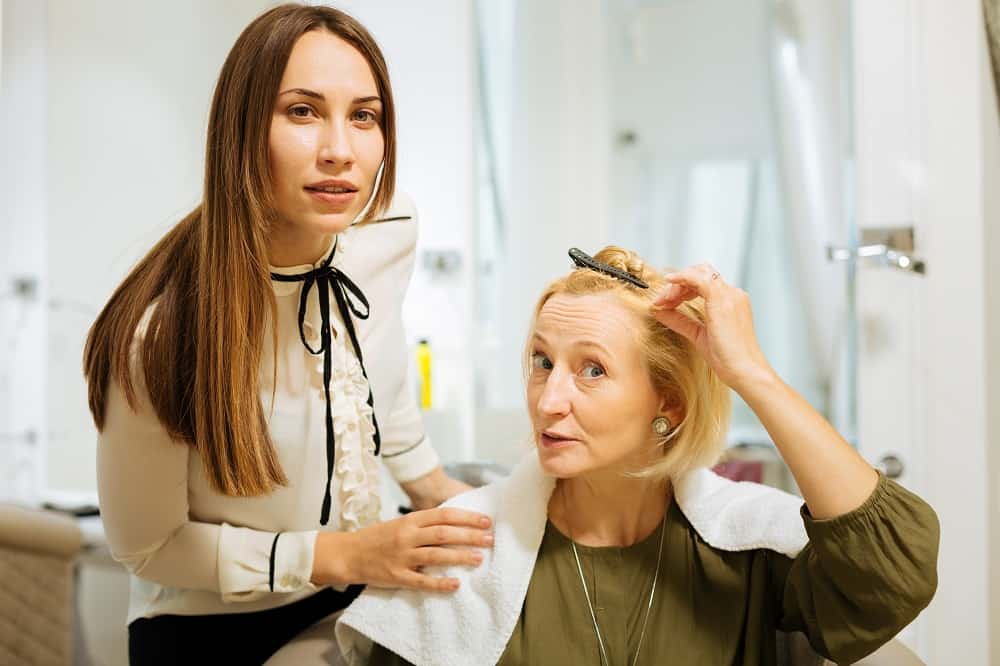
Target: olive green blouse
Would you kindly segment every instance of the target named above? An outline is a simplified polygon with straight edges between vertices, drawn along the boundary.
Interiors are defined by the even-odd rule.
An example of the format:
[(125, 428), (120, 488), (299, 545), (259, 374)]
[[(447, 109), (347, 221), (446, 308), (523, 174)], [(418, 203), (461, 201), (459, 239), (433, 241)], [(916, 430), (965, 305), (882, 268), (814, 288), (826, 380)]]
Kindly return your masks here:
[[(923, 500), (881, 475), (875, 491), (859, 509), (830, 520), (813, 520), (804, 504), (801, 513), (810, 542), (794, 559), (769, 550), (723, 551), (706, 545), (675, 503), (671, 504), (661, 525), (642, 541), (627, 547), (576, 547), (611, 666), (632, 665), (650, 596), (662, 528), (664, 541), (659, 576), (637, 664), (775, 664), (777, 659), (776, 630), (804, 632), (817, 652), (838, 663), (851, 663), (875, 650), (916, 617), (935, 594), (939, 525), (934, 511)], [(498, 663), (502, 666), (549, 664), (602, 664), (600, 649), (570, 540), (548, 522), (519, 620)], [(396, 666), (409, 663), (377, 644), (368, 663), (378, 666)]]

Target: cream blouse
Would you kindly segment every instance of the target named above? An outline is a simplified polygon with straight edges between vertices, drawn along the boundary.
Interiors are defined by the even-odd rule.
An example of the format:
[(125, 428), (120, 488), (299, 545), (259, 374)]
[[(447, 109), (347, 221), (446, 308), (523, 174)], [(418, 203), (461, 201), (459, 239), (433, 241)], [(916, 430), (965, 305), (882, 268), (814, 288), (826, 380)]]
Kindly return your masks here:
[[(290, 603), (318, 591), (309, 581), (318, 530), (357, 530), (378, 521), (380, 506), (379, 470), (375, 455), (375, 416), (381, 436), (380, 457), (397, 481), (404, 482), (423, 476), (440, 463), (426, 435), (406, 374), (408, 363), (400, 307), (414, 264), (417, 214), (408, 200), (399, 196), (382, 221), (349, 228), (334, 238), (332, 266), (351, 278), (370, 303), (368, 319), (352, 318), (368, 377), (364, 375), (332, 293), (330, 313), (332, 367), (330, 392), (335, 448), (335, 465), (331, 481), (332, 508), (328, 524), (320, 526), (321, 507), (326, 490), (326, 400), (323, 388), (323, 354), (313, 355), (302, 341), (319, 350), (322, 330), (318, 292), (329, 284), (314, 285), (307, 296), (300, 338), (299, 313), (303, 282), (272, 282), (277, 304), (277, 358), (265, 343), (259, 387), (270, 433), (289, 483), (265, 496), (246, 498), (224, 496), (212, 488), (198, 454), (191, 447), (171, 441), (152, 410), (140, 373), (135, 373), (139, 410), (130, 411), (119, 385), (110, 385), (105, 427), (98, 439), (98, 487), (103, 521), (112, 555), (132, 572), (128, 621), (167, 613), (187, 615), (257, 611)], [(272, 273), (295, 275), (320, 267), (322, 260), (313, 265), (271, 268)], [(371, 387), (374, 409), (367, 403)]]

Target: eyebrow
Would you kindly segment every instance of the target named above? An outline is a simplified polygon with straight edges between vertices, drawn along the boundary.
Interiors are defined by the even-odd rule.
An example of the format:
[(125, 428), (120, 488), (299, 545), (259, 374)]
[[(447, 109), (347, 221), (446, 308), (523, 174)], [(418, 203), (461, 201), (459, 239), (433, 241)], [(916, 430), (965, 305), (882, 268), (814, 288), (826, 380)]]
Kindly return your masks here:
[[(314, 98), (323, 101), (327, 100), (322, 93), (303, 88), (292, 88), (279, 93), (279, 97), (288, 94), (299, 94), (305, 96)], [(366, 97), (360, 97), (353, 100), (352, 104), (361, 104), (375, 101), (382, 102), (381, 98), (378, 96), (368, 96)]]
[[(588, 340), (573, 341), (576, 346), (593, 348), (599, 350), (609, 357), (613, 357), (610, 351), (604, 346), (597, 342)], [(548, 346), (549, 342), (538, 332), (533, 333), (533, 338), (539, 341), (544, 345)]]

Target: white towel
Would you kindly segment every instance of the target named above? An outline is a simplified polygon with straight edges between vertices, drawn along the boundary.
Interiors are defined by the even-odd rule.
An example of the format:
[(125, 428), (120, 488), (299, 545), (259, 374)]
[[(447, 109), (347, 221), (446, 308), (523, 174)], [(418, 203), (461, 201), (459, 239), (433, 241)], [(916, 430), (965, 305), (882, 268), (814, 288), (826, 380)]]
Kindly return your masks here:
[[(470, 664), (495, 664), (502, 654), (520, 614), (547, 520), (547, 508), (555, 480), (544, 474), (534, 451), (521, 460), (507, 479), (453, 498), (447, 505), (491, 515), (494, 521), (495, 547), (485, 550), (481, 566), (426, 568), (426, 573), (458, 577), (461, 587), (454, 593), (432, 593), (368, 588), (343, 614), (335, 629), (338, 641), (348, 664), (364, 664), (374, 640), (418, 666), (466, 666)], [(675, 501), (698, 533), (710, 546), (728, 551), (766, 548), (794, 557), (808, 541), (799, 513), (802, 499), (781, 491), (749, 482), (732, 482), (704, 469), (690, 473), (675, 483)]]
[(774, 488), (751, 482), (734, 482), (706, 469), (699, 469), (680, 478), (674, 485), (675, 497), (679, 507), (701, 538), (715, 549), (730, 551), (768, 549), (794, 558), (806, 544), (808, 539), (799, 511), (804, 502), (801, 498)]

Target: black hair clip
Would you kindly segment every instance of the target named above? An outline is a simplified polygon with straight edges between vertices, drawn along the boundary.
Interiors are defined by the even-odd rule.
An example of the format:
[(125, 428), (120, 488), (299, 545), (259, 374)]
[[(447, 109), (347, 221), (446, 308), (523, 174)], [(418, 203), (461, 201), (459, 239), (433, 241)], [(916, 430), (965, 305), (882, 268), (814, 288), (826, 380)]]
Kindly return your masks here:
[(648, 288), (648, 284), (631, 274), (596, 260), (588, 254), (577, 248), (571, 248), (568, 253), (570, 257), (577, 267), (589, 269), (604, 273), (610, 276), (627, 282), (642, 289)]

